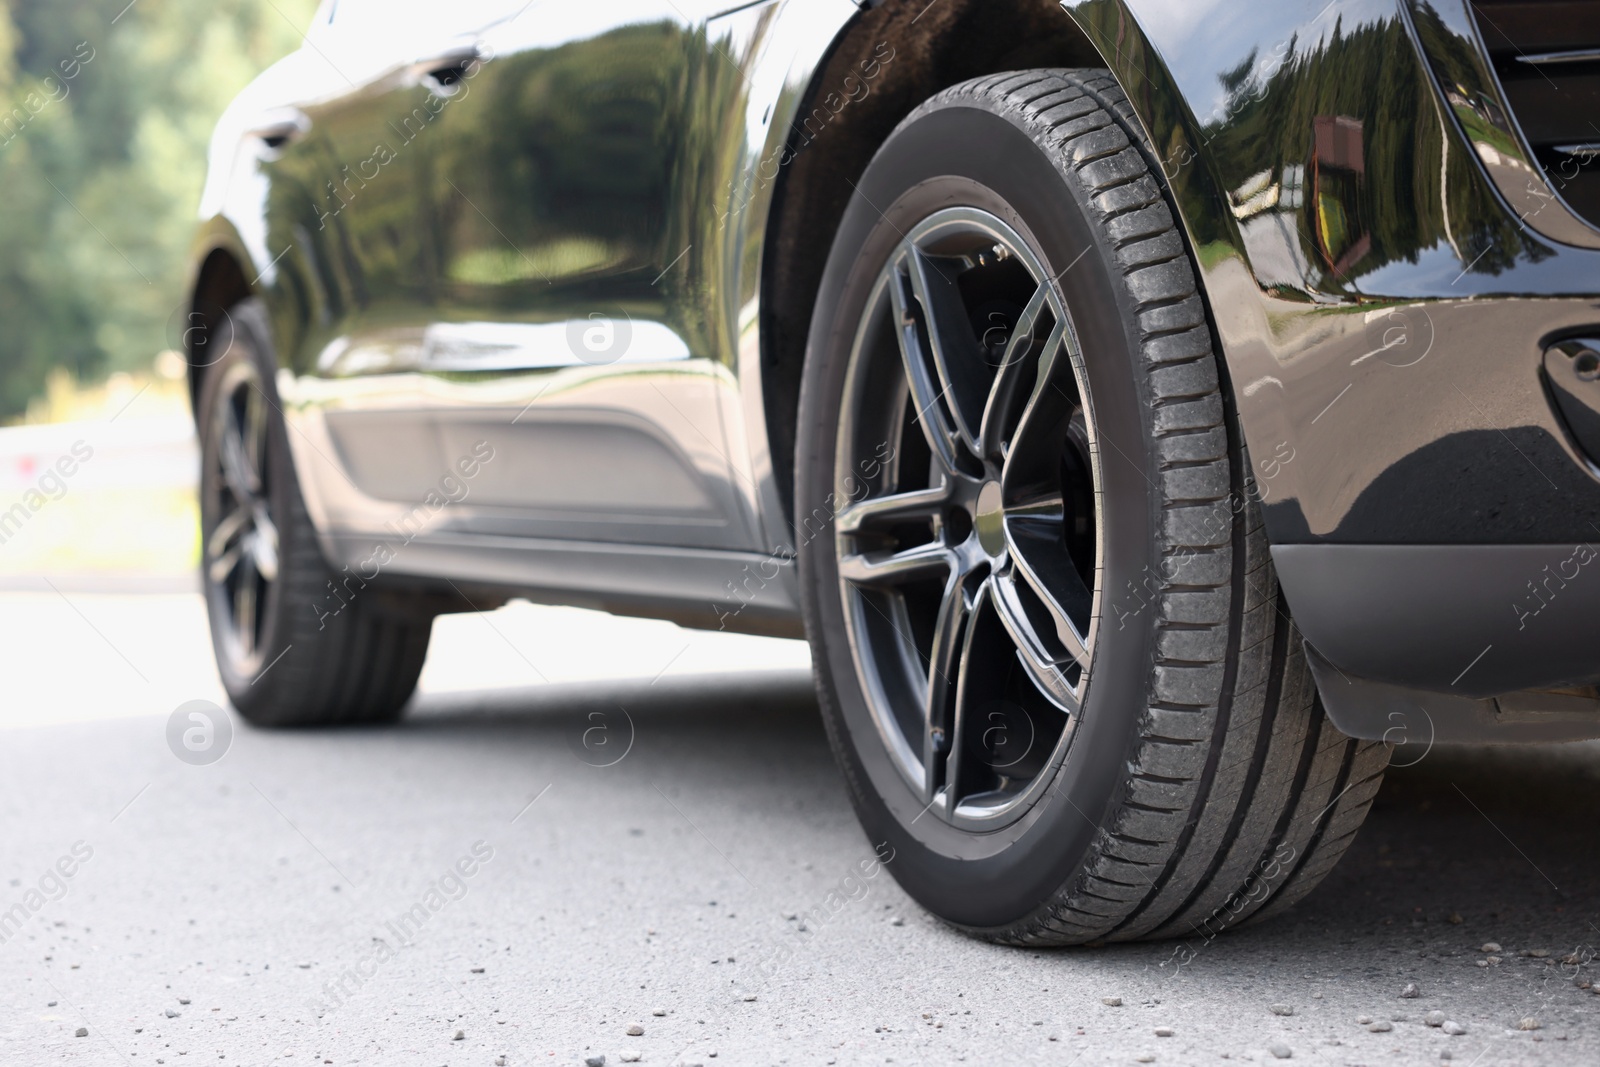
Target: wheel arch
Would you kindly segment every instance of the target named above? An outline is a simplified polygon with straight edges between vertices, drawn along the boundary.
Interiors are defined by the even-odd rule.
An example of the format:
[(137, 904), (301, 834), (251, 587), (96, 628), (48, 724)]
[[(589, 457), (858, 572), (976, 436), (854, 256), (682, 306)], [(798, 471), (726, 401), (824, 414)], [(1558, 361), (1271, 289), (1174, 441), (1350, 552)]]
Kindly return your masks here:
[(254, 294), (240, 256), (224, 242), (213, 241), (201, 247), (205, 250), (199, 255), (189, 293), (181, 339), (186, 365), (191, 408), (198, 417), (198, 401), (204, 363), (195, 357), (194, 338), (205, 336), (218, 325), (218, 311), (227, 309)]
[[(788, 122), (787, 163), (778, 172), (766, 226), (761, 276), (761, 382), (769, 449), (785, 523), (792, 523), (793, 470), (799, 386), (812, 310), (834, 234), (858, 178), (893, 129), (922, 102), (945, 88), (983, 75), (1040, 67), (1101, 67), (1110, 69), (1134, 106), (1153, 145), (1172, 139), (1174, 125), (1191, 126), (1192, 113), (1125, 0), (1017, 0), (1004, 4), (974, 0), (874, 0), (842, 28), (810, 75)], [(835, 112), (824, 103), (861, 64), (882, 56), (885, 45), (894, 51), (867, 95)], [(1180, 176), (1199, 186), (1178, 200), (1181, 227), (1193, 238), (1196, 211), (1209, 202), (1210, 181), (1202, 166), (1188, 166)], [(826, 114), (829, 120), (813, 135), (810, 118)]]

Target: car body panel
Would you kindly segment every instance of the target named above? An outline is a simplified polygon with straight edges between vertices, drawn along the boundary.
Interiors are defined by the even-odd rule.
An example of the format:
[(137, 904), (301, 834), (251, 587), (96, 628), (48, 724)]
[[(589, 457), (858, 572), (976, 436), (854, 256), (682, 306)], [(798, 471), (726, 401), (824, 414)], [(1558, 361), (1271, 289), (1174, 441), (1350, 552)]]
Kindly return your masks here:
[[(705, 307), (723, 288), (703, 280), (718, 249), (690, 235), (713, 179), (707, 157), (743, 75), (683, 12), (720, 6), (641, 1), (548, 18), (517, 18), (518, 5), (469, 4), (467, 14), (380, 44), (327, 27), (260, 82), (218, 131), (202, 248), (249, 249), (247, 262), (270, 309), (284, 366), (278, 380), (303, 492), (333, 562), (371, 570), (377, 549), (392, 573), (469, 578), (476, 568), (427, 562), (461, 559), (461, 543), (570, 561), (572, 544), (616, 545), (604, 559), (661, 557), (664, 574), (678, 549), (724, 563), (689, 568), (710, 594), (670, 615), (768, 629), (776, 613), (792, 633), (795, 610), (784, 581), (759, 596), (730, 594), (763, 541), (750, 494), (736, 487), (726, 427), (739, 399), (721, 319)], [(660, 612), (683, 593), (673, 581), (653, 590), (648, 566), (591, 600)], [(303, 116), (308, 130), (288, 144), (264, 148), (248, 131), (289, 110)], [(430, 81), (428, 56), (465, 58), (452, 86)], [(479, 441), (495, 455), (467, 482), (454, 469)], [(527, 587), (539, 564), (508, 571), (505, 584)], [(356, 30), (381, 24), (382, 10), (358, 7)], [(555, 582), (550, 595), (568, 597), (583, 577)], [(232, 138), (231, 176), (217, 179)]]
[[(1438, 55), (1454, 48), (1457, 64), (1472, 22), (1464, 0), (1430, 4), (1308, 3), (1275, 4), (1266, 18), (1224, 19), (1220, 3), (1184, 5), (1172, 18), (1132, 20), (1123, 5), (1090, 2), (1075, 9), (1108, 54), (1150, 132), (1201, 263), (1282, 582), (1301, 630), (1343, 672), (1418, 689), (1474, 696), (1595, 681), (1600, 659), (1583, 651), (1582, 634), (1600, 620), (1600, 592), (1545, 568), (1584, 554), (1600, 529), (1600, 484), (1548, 401), (1539, 366), (1552, 339), (1593, 330), (1600, 273), (1592, 226), (1572, 219), (1522, 171), (1527, 191), (1514, 208), (1489, 166), (1509, 156), (1486, 151), (1434, 74)], [(1531, 614), (1560, 591), (1563, 603), (1530, 628)], [(1271, 116), (1302, 115), (1298, 129)], [(1345, 236), (1329, 235), (1341, 213)]]
[(1455, 121), (1447, 118), (1406, 21), (1393, 3), (1304, 1), (1274, 5), (1259, 18), (1225, 18), (1221, 2), (1170, 6), (1173, 17), (1131, 21), (1119, 4), (1087, 3), (1076, 9), (1111, 60), (1148, 128), (1199, 256), (1274, 543), (1536, 543), (1588, 538), (1600, 520), (1600, 491), (1544, 397), (1539, 370), (1546, 338), (1594, 323), (1600, 261), (1594, 250), (1557, 243), (1520, 224), (1502, 201)]

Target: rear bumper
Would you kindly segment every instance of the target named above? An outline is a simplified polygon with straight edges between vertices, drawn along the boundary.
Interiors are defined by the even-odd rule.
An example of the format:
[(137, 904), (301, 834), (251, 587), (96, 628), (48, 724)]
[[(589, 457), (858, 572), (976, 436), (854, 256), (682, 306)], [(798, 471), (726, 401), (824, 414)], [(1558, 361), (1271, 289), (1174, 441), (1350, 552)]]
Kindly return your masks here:
[(1600, 547), (1586, 542), (1537, 545), (1365, 545), (1309, 544), (1276, 546), (1272, 551), (1279, 578), (1301, 633), (1333, 666), (1352, 676), (1391, 685), (1477, 699), (1526, 690), (1586, 685), (1600, 680)]

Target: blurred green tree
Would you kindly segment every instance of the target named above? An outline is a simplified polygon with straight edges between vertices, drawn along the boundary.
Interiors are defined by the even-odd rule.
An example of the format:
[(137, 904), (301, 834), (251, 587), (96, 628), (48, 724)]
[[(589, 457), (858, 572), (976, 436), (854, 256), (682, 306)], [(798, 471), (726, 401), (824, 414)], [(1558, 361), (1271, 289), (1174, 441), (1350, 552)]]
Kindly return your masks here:
[(0, 423), (22, 413), (55, 366), (88, 378), (114, 370), (144, 368), (166, 346), (166, 321), (183, 300), (182, 285), (212, 126), (231, 98), (257, 73), (296, 47), (316, 5), (310, 0), (0, 0), (0, 266)]

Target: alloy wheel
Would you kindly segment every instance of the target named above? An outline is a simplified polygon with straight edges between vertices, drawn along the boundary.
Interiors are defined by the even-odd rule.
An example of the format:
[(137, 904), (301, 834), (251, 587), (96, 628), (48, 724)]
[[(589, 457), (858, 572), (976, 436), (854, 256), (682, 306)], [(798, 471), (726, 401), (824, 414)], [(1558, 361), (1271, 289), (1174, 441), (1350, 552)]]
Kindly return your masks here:
[(227, 366), (213, 402), (206, 450), (204, 570), (214, 615), (223, 621), (222, 638), (233, 664), (241, 673), (250, 674), (261, 665), (263, 636), (269, 632), (270, 614), (276, 608), (276, 588), (279, 575), (279, 533), (270, 505), (273, 473), (268, 456), (268, 404), (256, 372), (246, 360)]
[(1037, 798), (1068, 745), (1088, 687), (1100, 606), (1101, 538), (1099, 457), (1088, 390), (1070, 317), (1055, 283), (1025, 237), (992, 213), (962, 206), (936, 212), (914, 227), (890, 255), (870, 296), (851, 352), (836, 450), (834, 548), (855, 666), (883, 744), (926, 812), (961, 829), (990, 830), (1019, 818)]

